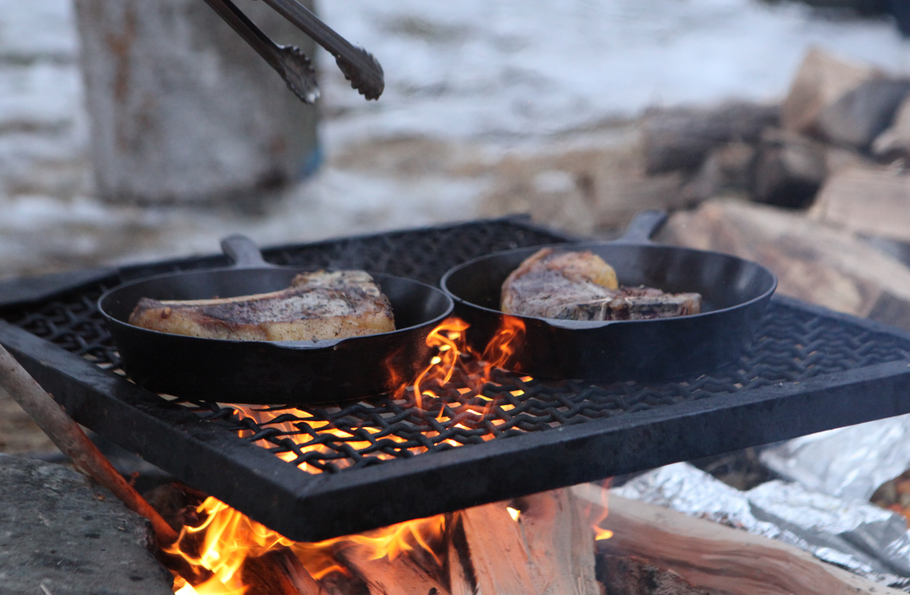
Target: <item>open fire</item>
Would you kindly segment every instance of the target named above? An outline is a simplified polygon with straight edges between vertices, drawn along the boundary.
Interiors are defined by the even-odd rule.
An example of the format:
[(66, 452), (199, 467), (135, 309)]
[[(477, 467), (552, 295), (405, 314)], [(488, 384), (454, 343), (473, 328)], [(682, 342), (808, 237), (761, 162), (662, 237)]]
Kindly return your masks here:
[[(251, 588), (245, 567), (249, 561), (279, 552), (284, 556), (286, 573), (290, 553), (295, 560), (291, 564), (310, 581), (344, 582), (352, 571), (377, 560), (392, 565), (405, 553), (412, 565), (415, 559), (428, 577), (448, 577), (440, 583), (451, 583), (454, 566), (465, 566), (456, 560), (456, 542), (470, 541), (470, 515), (459, 513), (435, 516), (406, 522), (364, 533), (336, 538), (317, 543), (294, 542), (256, 522), (216, 499), (208, 496), (196, 509), (200, 524), (183, 527), (178, 541), (166, 550), (166, 560), (175, 576), (175, 592), (184, 595), (244, 595)], [(482, 396), (480, 389), (494, 380), (492, 371), (507, 362), (513, 351), (511, 346), (523, 337), (524, 325), (519, 319), (508, 318), (483, 353), (473, 352), (466, 344), (465, 335), (468, 325), (458, 318), (449, 318), (429, 335), (426, 343), (436, 351), (427, 367), (409, 382), (403, 382), (393, 397), (409, 401), (444, 426), (469, 429), (457, 420), (466, 414), (485, 418), (493, 400)], [(310, 441), (310, 434), (297, 431), (289, 422), (273, 421), (288, 410), (274, 411), (246, 406), (233, 406), (243, 414), (261, 423), (273, 423), (298, 442), (300, 453), (327, 448), (322, 443)], [(504, 523), (522, 527), (522, 503), (488, 505), (485, 512), (473, 515), (487, 515), (482, 524), (491, 524), (482, 530), (494, 531)], [(588, 505), (583, 523), (590, 541), (609, 538), (612, 534), (598, 525), (607, 517), (605, 488), (604, 501), (595, 511)], [(455, 416), (446, 397), (454, 384), (459, 394), (472, 392), (481, 396), (466, 403), (458, 403)], [(326, 428), (340, 438), (352, 440), (352, 448), (363, 448), (352, 435), (336, 428)], [(282, 459), (292, 463), (300, 457), (297, 451), (276, 452)], [(309, 473), (320, 473), (319, 468), (302, 461), (298, 466)], [(569, 518), (574, 518), (576, 506), (561, 504)], [(294, 416), (306, 418), (309, 414), (295, 409)], [(460, 446), (455, 440), (446, 440), (452, 446)], [(311, 426), (325, 425), (313, 419)], [(387, 439), (402, 440), (391, 433)], [(388, 457), (379, 451), (377, 458)], [(446, 584), (452, 593), (457, 590)]]

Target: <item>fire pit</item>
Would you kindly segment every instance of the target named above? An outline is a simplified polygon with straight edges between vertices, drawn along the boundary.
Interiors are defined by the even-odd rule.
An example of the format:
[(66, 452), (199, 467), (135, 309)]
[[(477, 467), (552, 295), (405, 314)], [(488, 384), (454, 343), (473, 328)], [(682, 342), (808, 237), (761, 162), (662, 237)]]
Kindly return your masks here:
[[(449, 383), (426, 378), (419, 388), (328, 408), (237, 407), (167, 399), (139, 388), (122, 377), (116, 355), (94, 305), (101, 292), (122, 281), (156, 273), (224, 264), (219, 256), (100, 271), (72, 282), (7, 283), (0, 291), (3, 301), (0, 340), (77, 421), (146, 459), (188, 484), (217, 498), (291, 539), (315, 541), (412, 519), (802, 435), (834, 427), (910, 412), (910, 334), (780, 297), (772, 301), (748, 354), (736, 363), (708, 375), (657, 384), (631, 382), (603, 384), (580, 381), (547, 382), (481, 365), (458, 355)], [(265, 250), (266, 259), (276, 264), (354, 266), (435, 283), (450, 266), (492, 251), (570, 239), (515, 219), (500, 219)], [(463, 329), (455, 324), (437, 333), (441, 361), (453, 353)]]

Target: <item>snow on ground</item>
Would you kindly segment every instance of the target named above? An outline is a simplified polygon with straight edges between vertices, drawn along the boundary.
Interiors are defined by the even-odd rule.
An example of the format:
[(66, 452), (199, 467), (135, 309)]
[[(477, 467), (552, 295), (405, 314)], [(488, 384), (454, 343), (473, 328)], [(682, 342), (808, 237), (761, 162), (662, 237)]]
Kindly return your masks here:
[[(768, 5), (755, 0), (466, 0), (456, 3), (433, 0), (330, 0), (317, 5), (322, 18), (341, 34), (371, 51), (383, 64), (388, 86), (379, 102), (367, 102), (350, 89), (327, 54), (320, 54), (325, 119), (321, 133), (328, 160), (322, 170), (257, 217), (222, 211), (112, 207), (92, 199), (87, 126), (77, 59), (78, 45), (70, 0), (0, 0), (0, 276), (215, 250), (218, 238), (238, 230), (267, 245), (472, 217), (489, 183), (469, 162), (494, 162), (511, 151), (548, 149), (584, 136), (587, 142), (615, 142), (622, 125), (650, 105), (701, 104), (737, 97), (771, 102), (781, 98), (805, 49), (816, 44), (844, 57), (869, 61), (895, 73), (910, 73), (910, 46), (887, 20), (831, 20), (795, 4)], [(404, 137), (428, 138), (452, 146), (428, 167), (383, 167), (381, 142)], [(461, 169), (447, 162), (452, 154), (471, 154)], [(353, 151), (360, 159), (345, 159)]]

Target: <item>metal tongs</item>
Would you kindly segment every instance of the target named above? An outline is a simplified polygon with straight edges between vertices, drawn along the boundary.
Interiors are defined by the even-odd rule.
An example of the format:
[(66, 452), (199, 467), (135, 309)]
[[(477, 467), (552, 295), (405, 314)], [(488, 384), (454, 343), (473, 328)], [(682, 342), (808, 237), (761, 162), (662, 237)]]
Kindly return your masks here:
[[(264, 0), (267, 4), (333, 55), (339, 68), (353, 87), (368, 100), (378, 99), (384, 89), (384, 78), (382, 68), (374, 56), (363, 49), (353, 45), (326, 25), (311, 12), (295, 0)], [(306, 103), (311, 104), (320, 96), (314, 70), (308, 57), (298, 47), (277, 45), (229, 0), (204, 0), (224, 20), (280, 74), (290, 90)]]

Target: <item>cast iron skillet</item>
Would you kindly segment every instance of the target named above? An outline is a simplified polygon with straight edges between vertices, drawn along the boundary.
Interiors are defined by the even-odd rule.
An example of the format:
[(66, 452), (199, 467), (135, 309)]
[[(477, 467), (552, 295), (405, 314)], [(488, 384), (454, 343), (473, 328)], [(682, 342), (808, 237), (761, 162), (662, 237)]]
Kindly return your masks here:
[(284, 289), (301, 269), (268, 265), (252, 241), (240, 235), (222, 240), (222, 250), (236, 262), (232, 267), (205, 271), (167, 274), (127, 283), (104, 293), (98, 305), (121, 356), (124, 369), (131, 379), (150, 390), (197, 400), (244, 403), (281, 404), (334, 402), (372, 395), (396, 388), (427, 364), (429, 350), (424, 341), (433, 328), (452, 312), (452, 301), (438, 289), (416, 281), (383, 274), (371, 274), (390, 301), (396, 321), (396, 331), (361, 337), (313, 342), (266, 342), (207, 339), (162, 333), (130, 325), (126, 322), (141, 296), (161, 300), (181, 300), (248, 295)]
[(455, 313), (471, 325), (466, 337), (473, 347), (481, 352), (506, 317), (520, 320), (526, 325), (525, 337), (515, 345), (516, 350), (503, 367), (539, 377), (602, 380), (662, 380), (705, 372), (737, 359), (746, 350), (778, 281), (765, 267), (727, 254), (653, 244), (648, 238), (667, 218), (659, 211), (640, 212), (622, 238), (613, 242), (586, 242), (554, 245), (555, 250), (591, 250), (615, 268), (620, 285), (656, 287), (668, 292), (699, 292), (703, 297), (702, 314), (667, 319), (601, 322), (560, 320), (506, 315), (499, 310), (501, 286), (508, 274), (541, 247), (524, 248), (478, 258), (450, 269), (442, 279), (442, 287), (455, 301)]

